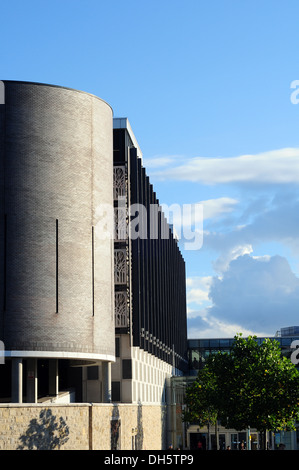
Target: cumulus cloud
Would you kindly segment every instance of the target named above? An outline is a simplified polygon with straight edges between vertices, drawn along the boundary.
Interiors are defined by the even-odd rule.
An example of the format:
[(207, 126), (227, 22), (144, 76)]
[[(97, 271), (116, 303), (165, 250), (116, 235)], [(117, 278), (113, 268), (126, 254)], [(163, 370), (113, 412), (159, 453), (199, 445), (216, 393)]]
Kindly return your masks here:
[[(299, 280), (292, 270), (285, 256), (293, 256), (292, 263), (294, 269), (299, 256), (299, 186), (299, 148), (286, 148), (253, 155), (244, 155), (227, 158), (209, 158), (201, 157), (189, 159), (174, 157), (159, 163), (152, 175), (173, 180), (191, 182), (214, 186), (216, 197), (200, 201), (203, 211), (203, 244), (197, 259), (202, 256), (203, 263), (210, 257), (210, 264), (216, 275), (188, 280), (187, 287), (188, 315), (188, 337), (233, 337), (238, 331), (244, 334), (273, 335), (279, 328), (298, 323), (299, 301)], [(254, 257), (257, 250), (268, 255)], [(283, 256), (269, 256), (274, 250)], [(207, 194), (214, 196), (212, 186)], [(199, 274), (202, 267), (199, 262)]]
[(265, 257), (253, 257), (249, 255), (242, 255), (230, 262), (229, 266), (221, 277), (214, 277), (210, 287), (209, 295), (212, 305), (209, 309), (209, 315), (230, 324), (240, 324), (244, 329), (259, 331), (272, 329), (273, 335), (276, 330), (285, 325), (289, 326), (298, 323), (299, 287), (299, 280), (292, 271), (287, 260), (281, 256)]
[(244, 245), (240, 245), (234, 246), (230, 249), (221, 254), (219, 257), (213, 264), (215, 271), (221, 273), (227, 270), (229, 267), (231, 261), (243, 255), (252, 253), (253, 250), (252, 245), (248, 244)]
[(243, 327), (245, 326), (237, 323), (230, 323), (215, 317), (211, 316), (207, 310), (204, 315), (202, 311), (200, 315), (192, 317), (188, 319), (188, 336), (190, 339), (195, 338), (233, 338), (236, 334), (241, 333), (245, 336), (254, 335), (263, 336), (272, 335), (272, 330), (269, 334), (269, 331), (259, 330), (260, 331), (249, 329)]
[(203, 208), (203, 216), (204, 220), (209, 219), (216, 218), (224, 214), (232, 212), (235, 208), (239, 201), (233, 198), (229, 197), (222, 197), (213, 199), (205, 200), (200, 202)]
[(213, 220), (233, 211), (235, 206), (238, 204), (238, 200), (228, 197), (222, 197), (220, 198), (205, 200), (196, 203), (188, 204), (176, 204), (176, 203), (169, 205), (162, 203), (161, 205), (164, 214), (169, 223), (173, 226), (175, 234), (184, 243), (185, 249), (198, 250), (202, 247), (204, 230), (203, 225), (204, 221), (208, 219)]
[[(170, 167), (155, 172), (154, 175), (163, 178), (185, 181), (199, 182), (205, 184), (252, 183), (275, 183), (282, 184), (299, 182), (299, 148), (284, 148), (252, 155), (243, 155), (235, 157), (217, 158), (196, 157), (189, 159), (182, 165)], [(176, 160), (172, 160), (171, 157), (164, 157), (168, 164)], [(161, 160), (157, 162), (161, 164)]]
[[(188, 298), (188, 303), (194, 303), (198, 306), (203, 304), (204, 302), (209, 301), (209, 291), (211, 283), (213, 278), (210, 276), (206, 276), (202, 277), (187, 278), (186, 283)], [(195, 310), (191, 310), (193, 314)]]
[(225, 271), (216, 276), (211, 276), (188, 278), (187, 283), (188, 317), (188, 338), (221, 337), (233, 337), (240, 332), (244, 335), (255, 335), (259, 336), (274, 335), (276, 331), (285, 326), (291, 326), (298, 323), (299, 287), (299, 279), (292, 271), (286, 258), (279, 256), (253, 256), (249, 254), (242, 254), (233, 258), (226, 267)]
[(234, 210), (239, 201), (230, 197), (221, 197), (216, 199), (203, 200), (190, 204), (176, 204), (176, 203), (168, 205), (163, 203), (161, 204), (163, 211), (169, 222), (173, 224), (178, 228), (181, 226), (190, 226), (190, 222), (197, 224), (205, 220), (218, 218), (225, 214), (230, 213)]
[(203, 246), (224, 253), (228, 253), (241, 246), (246, 247), (255, 246), (260, 243), (271, 242), (278, 242), (283, 244), (292, 249), (295, 255), (299, 255), (299, 241), (298, 237), (299, 227), (299, 220), (298, 216), (299, 210), (299, 201), (295, 194), (292, 199), (288, 197), (281, 197), (271, 202), (268, 207), (262, 207), (259, 212), (257, 208), (254, 216), (252, 211), (250, 215), (244, 215), (239, 219), (235, 220), (236, 226), (230, 226), (228, 230), (224, 231), (214, 231), (204, 232)]
[(158, 155), (152, 158), (144, 158), (143, 161), (145, 165), (145, 167), (149, 169), (156, 168), (160, 168), (171, 165), (172, 164), (177, 160), (181, 159), (182, 157), (178, 155), (165, 156), (161, 155), (161, 156)]

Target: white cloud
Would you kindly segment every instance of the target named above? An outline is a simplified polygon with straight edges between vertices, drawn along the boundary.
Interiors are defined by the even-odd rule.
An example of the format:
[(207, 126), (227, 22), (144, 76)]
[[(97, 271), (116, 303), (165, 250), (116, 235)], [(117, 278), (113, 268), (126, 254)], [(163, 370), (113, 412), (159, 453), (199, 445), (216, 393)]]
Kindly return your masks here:
[[(234, 250), (238, 250), (244, 247), (250, 250), (250, 246), (255, 247), (259, 244), (264, 243), (274, 242), (282, 244), (290, 248), (295, 256), (299, 256), (299, 241), (298, 237), (299, 227), (299, 220), (298, 216), (299, 210), (299, 201), (295, 192), (292, 197), (284, 197), (281, 195), (271, 202), (268, 207), (262, 206), (260, 209), (256, 208), (254, 214), (251, 210), (249, 214), (243, 214), (240, 219), (234, 218), (232, 223), (227, 226), (225, 231), (205, 231), (203, 239), (203, 247), (217, 251), (222, 255), (218, 262), (225, 262), (233, 254)], [(238, 224), (240, 220), (246, 223)], [(233, 223), (237, 224), (234, 227)]]
[[(201, 306), (206, 302), (210, 303), (209, 298), (209, 289), (213, 279), (210, 275), (205, 277), (200, 277), (188, 278), (186, 282), (187, 290), (187, 300), (189, 304), (196, 303), (197, 307)], [(190, 309), (188, 313), (194, 313), (194, 309)]]
[[(154, 175), (163, 178), (204, 183), (205, 184), (250, 183), (276, 183), (280, 184), (291, 183), (299, 183), (299, 148), (282, 148), (284, 149), (274, 150), (253, 155), (243, 155), (235, 157), (218, 158), (195, 157), (188, 160), (182, 165), (155, 172)], [(170, 159), (168, 163), (174, 160)]]
[(224, 214), (232, 212), (235, 208), (239, 201), (233, 198), (227, 197), (223, 197), (219, 198), (211, 199), (201, 201), (200, 203), (203, 207), (203, 216), (204, 220), (218, 217)]
[[(264, 335), (274, 335), (279, 328), (297, 323), (299, 308), (299, 280), (284, 257), (267, 255), (276, 252), (288, 257), (292, 254), (299, 259), (299, 193), (293, 184), (276, 187), (274, 183), (299, 183), (299, 149), (288, 148), (254, 155), (244, 155), (233, 158), (195, 158), (187, 161), (175, 159), (167, 163), (167, 168), (161, 169), (158, 175), (183, 181), (192, 181), (215, 185), (223, 183), (241, 183), (231, 194), (227, 185), (223, 196), (200, 201), (203, 211), (203, 245), (197, 259), (199, 272), (203, 269), (200, 260), (204, 263), (213, 252), (217, 254), (217, 258), (211, 266), (218, 275), (213, 276), (192, 278), (187, 279), (188, 325), (188, 337), (233, 337), (236, 333)], [(247, 183), (265, 183), (254, 187), (254, 193)], [(296, 269), (295, 258), (291, 261), (293, 269)], [(263, 256), (255, 256), (256, 249)], [(208, 195), (214, 196), (212, 187)], [(219, 195), (219, 189), (216, 188), (215, 196)], [(239, 195), (235, 198), (237, 188)]]
[(233, 260), (221, 277), (214, 277), (209, 294), (212, 305), (209, 310), (211, 317), (216, 318), (220, 321), (224, 321), (228, 324), (239, 324), (245, 329), (249, 330), (262, 331), (271, 329), (273, 335), (282, 325), (290, 326), (298, 322), (299, 288), (299, 280), (292, 271), (286, 259), (280, 256), (264, 257), (255, 257), (244, 255)]
[(150, 169), (155, 168), (159, 168), (171, 165), (178, 160), (180, 160), (181, 161), (183, 157), (180, 155), (162, 156), (164, 155), (156, 155), (155, 157), (149, 158), (143, 157), (143, 162), (146, 168)]
[(236, 334), (241, 333), (245, 336), (253, 335), (262, 336), (273, 335), (272, 329), (271, 331), (260, 330), (260, 331), (244, 328), (244, 325), (239, 324), (235, 323), (230, 323), (215, 317), (210, 316), (208, 311), (205, 316), (195, 317), (191, 317), (191, 320), (189, 320), (188, 331), (188, 338), (233, 338)]
[(205, 219), (214, 219), (233, 211), (239, 201), (229, 197), (223, 197), (219, 198), (204, 200), (189, 204), (176, 204), (176, 203), (169, 205), (163, 203), (161, 204), (164, 214), (169, 222), (175, 226), (176, 230), (180, 232), (181, 227), (187, 227), (195, 226), (202, 231), (203, 229), (202, 224)]
[(283, 326), (290, 326), (298, 323), (299, 287), (299, 280), (291, 270), (287, 260), (280, 256), (252, 256), (247, 254), (239, 256), (232, 260), (222, 275), (213, 277), (209, 276), (201, 278), (188, 278), (187, 283), (188, 317), (188, 338), (233, 337), (238, 333), (242, 333), (244, 336), (251, 335), (263, 336), (272, 335)]
[(222, 254), (219, 257), (213, 264), (214, 268), (217, 272), (222, 273), (227, 270), (229, 266), (231, 261), (238, 258), (239, 256), (243, 256), (243, 255), (252, 253), (253, 250), (252, 245), (248, 244), (244, 245), (238, 245), (233, 247), (226, 251)]

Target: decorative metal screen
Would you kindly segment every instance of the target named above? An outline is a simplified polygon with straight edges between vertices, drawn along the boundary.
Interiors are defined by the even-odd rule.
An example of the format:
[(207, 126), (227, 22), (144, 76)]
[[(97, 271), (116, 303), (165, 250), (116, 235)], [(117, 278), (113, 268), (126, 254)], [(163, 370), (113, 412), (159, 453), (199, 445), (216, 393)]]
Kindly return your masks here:
[(127, 238), (127, 211), (125, 207), (121, 206), (122, 207), (114, 208), (114, 237), (115, 241), (125, 241)]
[(118, 328), (124, 328), (128, 327), (129, 323), (129, 312), (127, 300), (127, 293), (125, 292), (115, 292), (115, 327)]
[(114, 278), (115, 284), (126, 284), (127, 282), (127, 262), (126, 249), (115, 249), (114, 252)]
[(126, 177), (125, 166), (115, 166), (113, 170), (113, 180), (114, 196), (114, 200), (116, 200), (120, 197), (122, 197), (126, 196)]

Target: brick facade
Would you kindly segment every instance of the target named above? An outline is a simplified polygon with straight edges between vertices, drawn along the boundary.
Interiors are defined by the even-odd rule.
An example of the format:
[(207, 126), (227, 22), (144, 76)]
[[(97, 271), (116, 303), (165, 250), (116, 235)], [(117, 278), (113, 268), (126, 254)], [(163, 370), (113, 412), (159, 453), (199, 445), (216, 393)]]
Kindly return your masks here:
[(102, 355), (104, 359), (114, 357), (113, 240), (97, 238), (98, 208), (100, 204), (113, 204), (113, 190), (112, 173), (113, 161), (112, 110), (107, 103), (90, 94), (56, 86), (21, 82), (5, 81), (5, 105), (0, 114), (0, 321), (0, 335), (7, 351), (36, 351), (35, 358), (42, 351), (57, 352), (56, 358), (66, 353)]

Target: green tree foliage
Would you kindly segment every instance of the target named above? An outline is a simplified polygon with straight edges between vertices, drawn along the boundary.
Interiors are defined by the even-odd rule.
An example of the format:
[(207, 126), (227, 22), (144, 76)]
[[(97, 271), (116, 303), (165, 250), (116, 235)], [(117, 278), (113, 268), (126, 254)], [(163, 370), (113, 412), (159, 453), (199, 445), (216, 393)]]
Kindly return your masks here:
[(225, 427), (243, 431), (249, 426), (259, 431), (290, 430), (295, 428), (295, 423), (299, 418), (299, 372), (290, 360), (282, 356), (279, 344), (276, 340), (265, 339), (260, 345), (256, 337), (242, 338), (242, 335), (237, 335), (230, 353), (221, 352), (210, 356), (204, 369), (200, 371), (196, 380), (186, 394), (187, 411), (184, 417), (184, 421), (196, 421), (201, 426), (210, 416), (217, 417)]
[(209, 424), (215, 424), (217, 419), (217, 408), (216, 408), (212, 397), (215, 395), (216, 379), (214, 375), (208, 367), (200, 371), (196, 380), (192, 385), (187, 388), (186, 393), (185, 401), (187, 405), (187, 408), (184, 413), (183, 417), (184, 421), (191, 422), (195, 422), (197, 425), (202, 426)]

